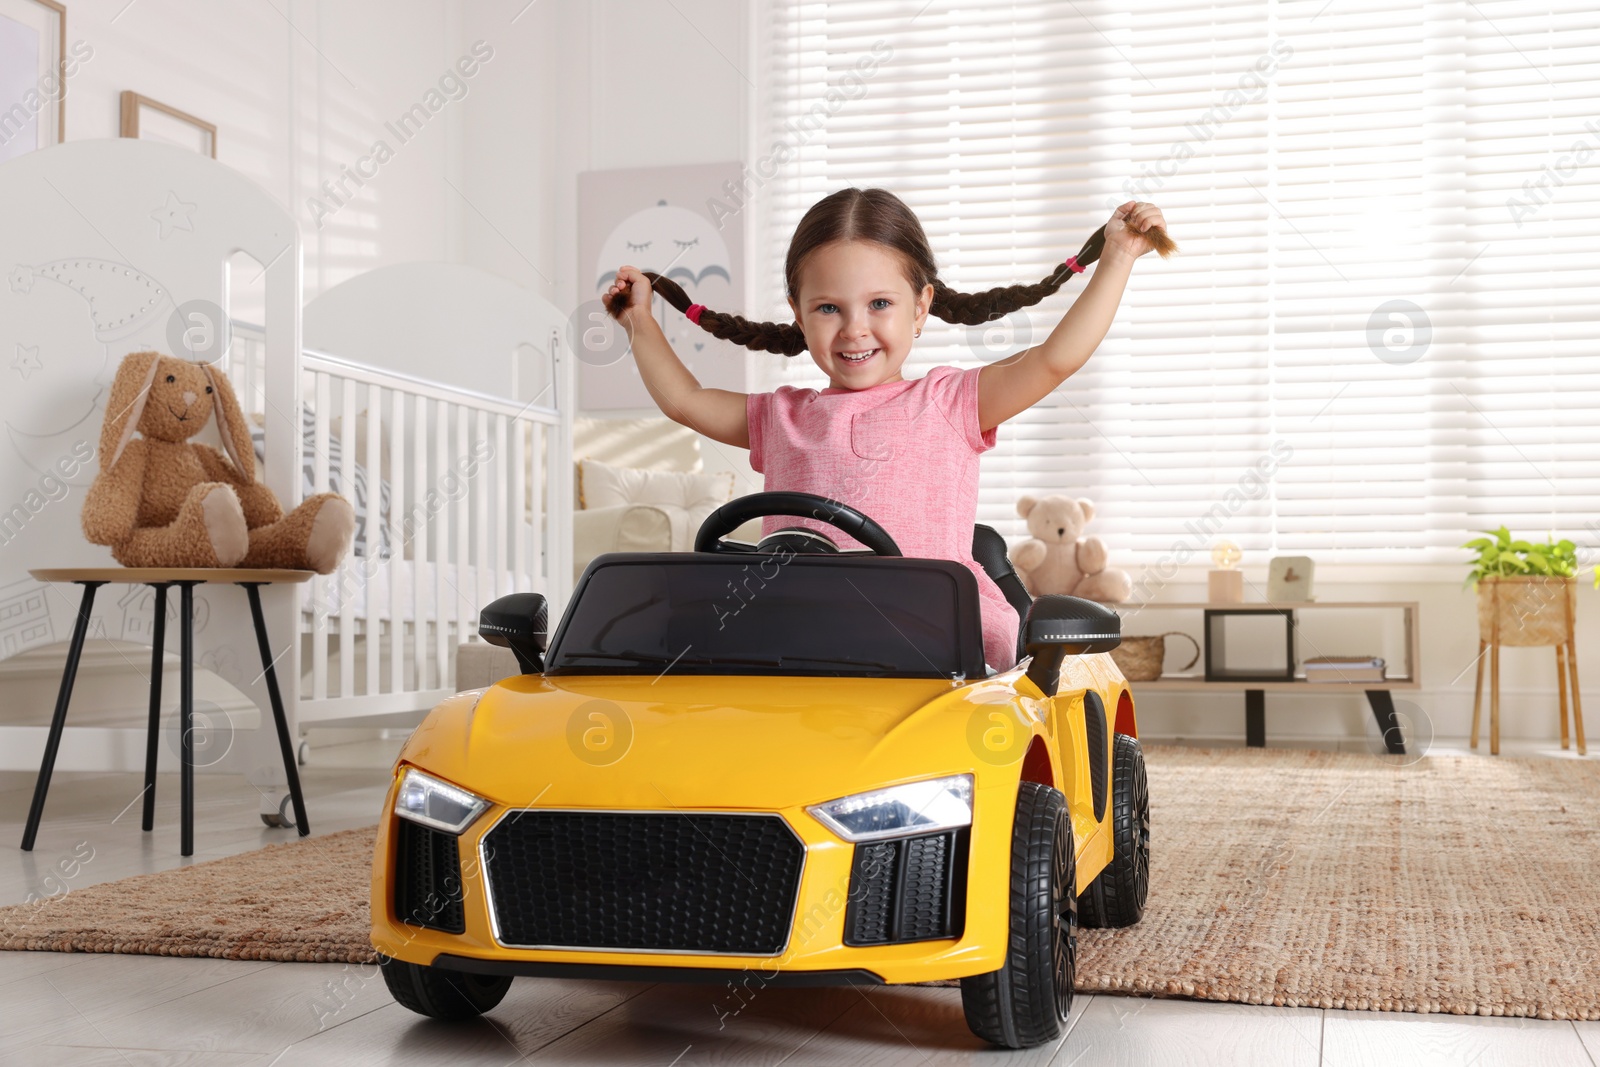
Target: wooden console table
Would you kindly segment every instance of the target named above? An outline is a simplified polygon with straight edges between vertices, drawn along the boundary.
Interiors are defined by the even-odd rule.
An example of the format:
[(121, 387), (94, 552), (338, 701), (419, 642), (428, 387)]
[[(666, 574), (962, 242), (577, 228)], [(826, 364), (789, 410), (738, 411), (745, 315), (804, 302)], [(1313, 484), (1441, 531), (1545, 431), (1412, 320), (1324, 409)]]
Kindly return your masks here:
[(1331, 601), (1312, 601), (1292, 603), (1224, 603), (1194, 602), (1126, 604), (1111, 605), (1121, 613), (1135, 611), (1276, 610), (1290, 613), (1331, 609), (1357, 609), (1399, 611), (1403, 613), (1405, 656), (1402, 674), (1380, 681), (1309, 682), (1301, 675), (1294, 680), (1262, 681), (1235, 679), (1210, 681), (1202, 674), (1165, 674), (1158, 680), (1131, 683), (1135, 693), (1149, 691), (1193, 691), (1216, 690), (1244, 691), (1245, 699), (1246, 739), (1249, 747), (1265, 746), (1265, 696), (1267, 692), (1310, 693), (1349, 693), (1356, 689), (1364, 692), (1389, 754), (1405, 754), (1405, 738), (1395, 715), (1392, 691), (1419, 689), (1420, 645), (1417, 602)]

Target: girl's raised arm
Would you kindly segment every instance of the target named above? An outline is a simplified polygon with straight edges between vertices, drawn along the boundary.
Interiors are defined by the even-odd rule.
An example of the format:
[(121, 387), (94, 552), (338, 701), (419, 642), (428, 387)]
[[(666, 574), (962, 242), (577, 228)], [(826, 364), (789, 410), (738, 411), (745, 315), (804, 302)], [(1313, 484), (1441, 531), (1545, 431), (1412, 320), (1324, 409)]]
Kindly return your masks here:
[(618, 270), (617, 279), (602, 298), (610, 306), (614, 294), (627, 293), (627, 306), (618, 317), (630, 336), (634, 358), (647, 389), (656, 404), (668, 418), (721, 443), (748, 449), (747, 394), (727, 390), (702, 387), (671, 347), (651, 312), (652, 289), (649, 280), (635, 267), (624, 266)]
[(1087, 285), (1044, 342), (1008, 359), (982, 368), (979, 380), (979, 429), (988, 431), (1037, 403), (1086, 363), (1108, 332), (1121, 299), (1135, 259), (1156, 247), (1143, 233), (1153, 225), (1166, 229), (1160, 209), (1151, 203), (1130, 202), (1119, 207), (1105, 227), (1105, 246)]

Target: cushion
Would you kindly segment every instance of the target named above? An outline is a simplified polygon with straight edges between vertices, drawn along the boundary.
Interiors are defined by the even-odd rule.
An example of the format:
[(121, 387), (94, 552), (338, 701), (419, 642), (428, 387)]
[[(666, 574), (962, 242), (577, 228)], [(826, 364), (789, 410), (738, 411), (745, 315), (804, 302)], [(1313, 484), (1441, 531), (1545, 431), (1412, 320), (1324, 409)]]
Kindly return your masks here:
[[(360, 461), (353, 464), (352, 487), (347, 491), (341, 484), (342, 447), (337, 418), (331, 428), (328, 444), (329, 468), (328, 485), (321, 489), (314, 484), (315, 456), (315, 414), (309, 406), (302, 406), (302, 492), (305, 497), (324, 491), (342, 494), (351, 504), (355, 512), (356, 524), (351, 551), (353, 557), (373, 556), (384, 559), (390, 555), (389, 521), (390, 513), (390, 487), (387, 478), (380, 479), (377, 521), (370, 523), (368, 471)], [(258, 467), (265, 467), (265, 417), (256, 412), (251, 418), (251, 435)], [(365, 445), (365, 425), (358, 416), (357, 454), (362, 455)], [(368, 525), (376, 525), (375, 551), (368, 551)]]
[(586, 509), (632, 504), (670, 505), (703, 516), (732, 498), (736, 480), (732, 472), (698, 473), (655, 471), (613, 466), (587, 458), (579, 461), (580, 506)]

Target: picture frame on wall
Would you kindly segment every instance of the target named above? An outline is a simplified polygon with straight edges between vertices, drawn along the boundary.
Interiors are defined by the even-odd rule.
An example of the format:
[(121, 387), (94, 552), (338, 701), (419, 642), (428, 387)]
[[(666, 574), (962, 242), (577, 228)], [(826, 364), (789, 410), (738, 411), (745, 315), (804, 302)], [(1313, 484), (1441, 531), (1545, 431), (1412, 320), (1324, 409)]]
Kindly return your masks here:
[[(660, 273), (681, 285), (690, 300), (718, 310), (744, 312), (744, 212), (734, 207), (727, 190), (739, 188), (745, 168), (736, 162), (583, 172), (578, 175), (578, 306), (568, 321), (568, 340), (578, 358), (580, 411), (654, 412), (656, 408), (631, 356), (626, 334), (608, 315), (599, 300), (622, 263)], [(747, 351), (712, 337), (656, 295), (653, 309), (673, 349), (703, 387), (745, 391)]]
[(60, 143), (64, 139), (66, 83), (66, 6), (53, 0), (0, 0), (0, 163), (37, 149)]
[(190, 149), (217, 159), (217, 127), (184, 111), (126, 89), (121, 94), (121, 112), (120, 137), (159, 141)]

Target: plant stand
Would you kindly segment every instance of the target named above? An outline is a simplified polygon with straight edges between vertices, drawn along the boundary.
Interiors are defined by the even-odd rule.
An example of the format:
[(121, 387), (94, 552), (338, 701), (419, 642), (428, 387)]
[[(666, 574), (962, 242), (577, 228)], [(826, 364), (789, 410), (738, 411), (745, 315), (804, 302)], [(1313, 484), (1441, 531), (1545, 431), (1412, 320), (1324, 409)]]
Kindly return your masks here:
[(1572, 720), (1579, 756), (1588, 754), (1582, 719), (1575, 644), (1574, 578), (1529, 576), (1484, 578), (1479, 582), (1477, 595), (1480, 636), (1470, 745), (1475, 750), (1479, 743), (1484, 670), (1487, 659), (1490, 679), (1490, 753), (1499, 754), (1499, 654), (1502, 647), (1555, 647), (1557, 666), (1561, 749), (1570, 749), (1568, 710), (1570, 687)]

